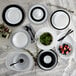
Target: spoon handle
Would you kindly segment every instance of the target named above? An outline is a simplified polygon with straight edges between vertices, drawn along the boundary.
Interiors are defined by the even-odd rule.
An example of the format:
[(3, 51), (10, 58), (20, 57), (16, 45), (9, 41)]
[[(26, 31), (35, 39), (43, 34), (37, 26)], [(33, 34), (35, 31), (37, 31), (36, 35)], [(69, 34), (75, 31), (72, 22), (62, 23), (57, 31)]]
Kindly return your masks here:
[(12, 66), (20, 62), (20, 60), (15, 63), (10, 64), (10, 66)]

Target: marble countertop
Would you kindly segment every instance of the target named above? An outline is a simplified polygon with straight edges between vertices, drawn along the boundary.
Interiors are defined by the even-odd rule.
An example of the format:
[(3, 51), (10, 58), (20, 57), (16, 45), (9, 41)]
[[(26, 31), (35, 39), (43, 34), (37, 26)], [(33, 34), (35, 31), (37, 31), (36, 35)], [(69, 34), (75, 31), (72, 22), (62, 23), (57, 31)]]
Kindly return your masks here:
[[(20, 25), (23, 26), (24, 26), (28, 24), (31, 24), (32, 26), (35, 30), (36, 31), (37, 31), (41, 28), (45, 26), (49, 27), (50, 23), (49, 22), (49, 17), (48, 20), (46, 22), (38, 26), (37, 26), (29, 21), (28, 16), (27, 18), (28, 11), (31, 6), (31, 5), (36, 4), (42, 4), (47, 8), (49, 13), (48, 12), (49, 16), (51, 12), (58, 9), (63, 9), (68, 11), (71, 15), (71, 23), (69, 27), (70, 28), (74, 30), (74, 31), (71, 35), (75, 42), (76, 40), (76, 0), (0, 0), (0, 24), (3, 23), (4, 23), (2, 19), (2, 12), (5, 7), (10, 4), (17, 4), (24, 8), (26, 15), (25, 22), (24, 20), (23, 24)], [(58, 63), (56, 67), (52, 70), (48, 71), (44, 71), (40, 69), (37, 67), (35, 67), (31, 70), (27, 72), (23, 71), (25, 72), (18, 72), (7, 69), (5, 65), (5, 60), (8, 53), (11, 52), (11, 49), (14, 49), (10, 46), (9, 39), (0, 39), (0, 76), (43, 76), (41, 75), (47, 76), (47, 75), (49, 76), (76, 76), (76, 73), (75, 74), (75, 75), (73, 74), (72, 74), (76, 69), (75, 64), (76, 66), (76, 62), (75, 57), (76, 57), (75, 53), (74, 55), (71, 59), (67, 60), (65, 60), (59, 57)], [(36, 46), (33, 44), (35, 43), (32, 44), (28, 47), (26, 48), (33, 51), (31, 51), (34, 55), (36, 52)], [(11, 28), (13, 27), (8, 27), (13, 31), (19, 27)], [(60, 31), (58, 32), (58, 31), (54, 29), (54, 30), (59, 33)], [(5, 25), (7, 26), (6, 23)], [(53, 29), (52, 26), (51, 28)]]

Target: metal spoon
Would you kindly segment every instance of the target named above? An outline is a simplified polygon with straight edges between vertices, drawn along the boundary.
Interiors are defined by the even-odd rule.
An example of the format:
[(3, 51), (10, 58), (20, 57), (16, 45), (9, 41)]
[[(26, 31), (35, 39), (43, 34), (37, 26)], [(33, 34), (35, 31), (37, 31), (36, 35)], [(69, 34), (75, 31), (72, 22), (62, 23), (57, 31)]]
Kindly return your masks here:
[(66, 36), (72, 33), (74, 31), (71, 29), (69, 29), (67, 33), (62, 37), (59, 39), (57, 40), (59, 41), (63, 40)]
[(25, 61), (23, 59), (19, 59), (16, 63), (13, 63), (9, 65), (12, 66), (18, 63), (23, 63)]
[(24, 28), (29, 34), (31, 38), (32, 42), (36, 41), (35, 40), (35, 34), (33, 29), (29, 26), (24, 26)]

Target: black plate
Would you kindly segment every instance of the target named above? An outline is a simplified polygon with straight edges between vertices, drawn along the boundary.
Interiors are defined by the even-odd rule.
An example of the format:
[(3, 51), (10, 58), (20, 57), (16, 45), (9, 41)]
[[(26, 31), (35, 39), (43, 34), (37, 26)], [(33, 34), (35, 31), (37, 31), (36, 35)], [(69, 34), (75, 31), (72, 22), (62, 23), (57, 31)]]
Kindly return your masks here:
[[(8, 5), (8, 6), (4, 8), (2, 15), (3, 20), (7, 25), (12, 26), (16, 26), (20, 25), (23, 21), (25, 17), (25, 14), (22, 8), (18, 5)], [(19, 9), (22, 13), (22, 19), (20, 20), (21, 21), (15, 24), (9, 23), (6, 18), (5, 16), (6, 12), (9, 8), (13, 8), (11, 7), (15, 7)]]
[[(56, 53), (52, 50), (48, 51), (44, 51), (44, 53), (42, 49), (38, 54), (37, 57), (37, 63), (40, 68), (47, 71), (47, 70), (51, 70), (52, 69), (57, 65), (58, 61), (58, 57)], [(52, 59), (52, 61), (48, 64), (45, 63), (44, 60), (43, 60), (46, 55), (49, 55)], [(43, 67), (44, 67), (44, 68), (43, 69)], [(45, 68), (46, 68), (46, 69), (45, 70)]]

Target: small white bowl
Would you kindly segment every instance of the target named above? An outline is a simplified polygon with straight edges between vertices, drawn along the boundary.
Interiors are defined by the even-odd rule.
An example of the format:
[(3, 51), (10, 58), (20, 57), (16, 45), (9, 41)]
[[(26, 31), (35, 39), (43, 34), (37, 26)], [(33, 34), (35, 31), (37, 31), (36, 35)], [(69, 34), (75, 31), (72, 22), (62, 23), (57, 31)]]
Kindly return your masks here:
[[(6, 67), (11, 70), (18, 71), (27, 71), (32, 69), (34, 65), (34, 60), (32, 56), (26, 51), (25, 52), (21, 51), (14, 51), (16, 52), (11, 52), (7, 55), (6, 62)], [(23, 59), (25, 61), (22, 63), (18, 63), (12, 66), (10, 66), (10, 64), (15, 63), (20, 59)]]
[[(57, 36), (55, 32), (51, 29), (47, 27), (43, 27), (45, 28), (42, 28), (36, 32), (36, 33), (35, 37), (37, 45), (40, 49), (47, 50), (51, 49), (55, 46), (57, 42), (56, 38)], [(43, 45), (40, 41), (40, 36), (44, 33), (47, 32), (51, 34), (53, 38), (53, 39), (50, 45)]]

